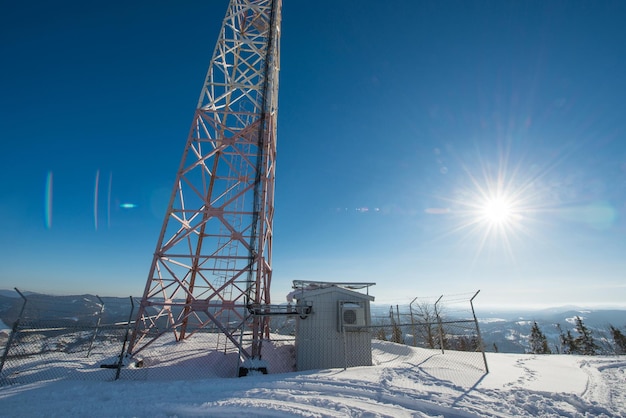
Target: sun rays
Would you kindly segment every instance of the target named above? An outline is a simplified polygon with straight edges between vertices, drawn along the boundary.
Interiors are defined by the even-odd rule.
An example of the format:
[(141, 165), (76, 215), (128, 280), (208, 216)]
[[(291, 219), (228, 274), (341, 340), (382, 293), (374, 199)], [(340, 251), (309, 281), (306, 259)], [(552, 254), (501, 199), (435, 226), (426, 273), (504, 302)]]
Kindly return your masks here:
[(512, 260), (516, 259), (516, 243), (528, 244), (536, 240), (540, 232), (535, 227), (538, 220), (537, 215), (545, 209), (542, 197), (542, 185), (546, 171), (528, 169), (521, 162), (514, 166), (509, 163), (507, 156), (501, 157), (490, 164), (480, 159), (478, 165), (471, 167), (462, 163), (463, 174), (448, 196), (441, 197), (446, 203), (446, 209), (451, 221), (450, 228), (444, 236), (457, 238), (459, 246), (471, 248), (474, 253), (474, 262), (487, 253), (498, 257), (503, 255)]

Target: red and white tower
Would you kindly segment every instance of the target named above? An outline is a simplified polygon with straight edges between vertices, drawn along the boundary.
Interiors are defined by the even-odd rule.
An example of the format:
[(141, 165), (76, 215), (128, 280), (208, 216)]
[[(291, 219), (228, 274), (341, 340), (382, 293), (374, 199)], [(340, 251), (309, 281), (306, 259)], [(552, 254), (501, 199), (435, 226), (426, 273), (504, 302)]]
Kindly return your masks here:
[(238, 349), (242, 360), (260, 358), (261, 340), (269, 334), (268, 318), (257, 313), (270, 304), (271, 262), (273, 224), (281, 0), (231, 0), (227, 11), (202, 90), (183, 154), (130, 340), (128, 354), (137, 354), (161, 335), (172, 332), (178, 342), (202, 330), (213, 330)]

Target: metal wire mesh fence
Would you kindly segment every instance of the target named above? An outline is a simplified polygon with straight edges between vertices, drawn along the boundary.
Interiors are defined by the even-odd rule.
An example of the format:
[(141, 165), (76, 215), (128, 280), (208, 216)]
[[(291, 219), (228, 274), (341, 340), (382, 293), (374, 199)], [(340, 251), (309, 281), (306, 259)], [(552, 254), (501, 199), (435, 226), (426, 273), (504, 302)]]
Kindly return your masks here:
[(414, 298), (409, 305), (390, 305), (387, 312), (380, 310), (372, 317), (372, 338), (381, 341), (386, 341), (431, 351), (433, 355), (437, 353), (445, 355), (448, 360), (459, 361), (471, 368), (488, 373), (488, 368), (479, 326), (473, 307), (473, 300), (478, 293), (471, 295), (466, 294), (450, 296), (443, 295), (438, 298)]
[(42, 381), (63, 379), (82, 380), (113, 380), (116, 375), (116, 369), (99, 367), (103, 365), (117, 364), (126, 330), (125, 324), (94, 327), (78, 326), (70, 327), (49, 322), (41, 322), (21, 321), (19, 325), (13, 329), (13, 338), (10, 345), (0, 348), (5, 353), (0, 378), (0, 384), (27, 383)]
[[(123, 353), (133, 307), (128, 301), (109, 307), (101, 299), (73, 297), (51, 305), (29, 298), (30, 306), (18, 316), (10, 333), (0, 340), (0, 385), (32, 383), (40, 381), (65, 379), (80, 380), (180, 380), (237, 377), (243, 360), (237, 347), (221, 333), (209, 328), (196, 331), (189, 339), (177, 342), (173, 333), (166, 333), (131, 358)], [(421, 369), (430, 368), (430, 374), (474, 371), (480, 373), (488, 372), (477, 323), (468, 308), (458, 309), (451, 303), (435, 305), (427, 301), (415, 299), (410, 305), (372, 308), (371, 318), (360, 326), (339, 328), (323, 329), (297, 335), (298, 321), (306, 321), (296, 316), (273, 318), (270, 338), (261, 340), (261, 360), (250, 368), (252, 372), (284, 373), (317, 368), (343, 368), (363, 366)], [(328, 363), (311, 362), (306, 356), (323, 356), (330, 358)], [(304, 350), (308, 346), (315, 350)], [(117, 321), (125, 316), (127, 320)]]
[(11, 321), (13, 325), (7, 338), (0, 346), (0, 384), (27, 383), (55, 379), (96, 380), (114, 380), (117, 375), (117, 368), (128, 328), (128, 319), (132, 311), (132, 305), (128, 299), (112, 298), (102, 298), (90, 295), (74, 296), (53, 296), (38, 294), (32, 294), (27, 297), (18, 291), (22, 300), (16, 298), (4, 313), (2, 322)]

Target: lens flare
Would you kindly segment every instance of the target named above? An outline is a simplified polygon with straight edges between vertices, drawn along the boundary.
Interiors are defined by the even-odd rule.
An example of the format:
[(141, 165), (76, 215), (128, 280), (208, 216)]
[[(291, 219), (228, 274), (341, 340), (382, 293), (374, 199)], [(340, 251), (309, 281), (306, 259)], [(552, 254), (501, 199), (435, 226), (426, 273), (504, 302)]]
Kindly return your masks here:
[(45, 190), (44, 203), (44, 220), (46, 229), (52, 229), (52, 217), (53, 195), (53, 174), (50, 170), (47, 174)]
[(99, 178), (100, 172), (99, 168), (96, 172), (94, 191), (94, 225), (96, 232), (98, 229), (98, 205), (99, 183)]
[(111, 206), (112, 186), (112, 172), (110, 172), (109, 179), (108, 189), (107, 200), (107, 228), (109, 228), (110, 230), (111, 224)]

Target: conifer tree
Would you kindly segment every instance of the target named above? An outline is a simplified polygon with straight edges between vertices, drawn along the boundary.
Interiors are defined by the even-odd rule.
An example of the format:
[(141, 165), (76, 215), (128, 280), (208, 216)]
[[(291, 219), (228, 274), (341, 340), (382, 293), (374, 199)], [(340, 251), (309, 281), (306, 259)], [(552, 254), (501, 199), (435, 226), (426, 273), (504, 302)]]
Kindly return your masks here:
[(403, 343), (402, 331), (398, 325), (394, 323), (393, 325), (392, 332), (391, 341), (397, 343)]
[(555, 325), (559, 333), (559, 342), (556, 346), (555, 344), (555, 349), (557, 354), (565, 354), (564, 346), (563, 341), (564, 343), (564, 335), (561, 327), (559, 323), (555, 324)]
[(377, 339), (383, 341), (387, 341), (386, 332), (386, 330), (385, 329), (381, 327), (382, 328), (378, 328), (377, 335)]
[(536, 321), (535, 321), (531, 329), (531, 333), (529, 338), (530, 350), (529, 352), (533, 354), (551, 354), (551, 350), (549, 349), (546, 337), (540, 329)]
[(569, 329), (565, 334), (562, 330), (559, 324), (556, 325), (559, 330), (560, 334), (560, 338), (561, 348), (560, 353), (565, 354), (578, 354), (578, 349), (576, 341), (571, 333)]
[(599, 347), (595, 342), (591, 332), (583, 323), (582, 319), (578, 315), (575, 320), (576, 322), (576, 330), (579, 335), (575, 340), (578, 350), (577, 350), (579, 354), (588, 355), (595, 355)]
[(614, 344), (616, 354), (626, 354), (626, 336), (623, 335), (620, 330), (611, 325), (610, 324), (610, 329)]

